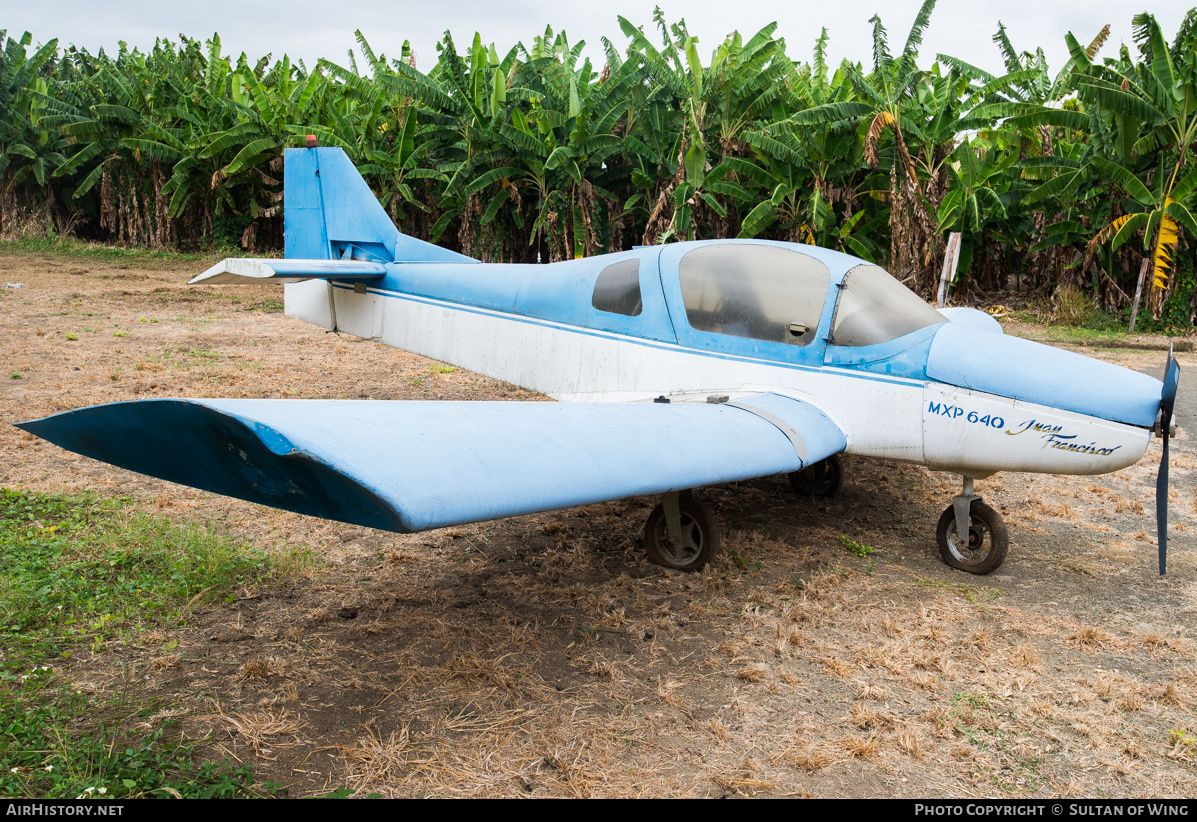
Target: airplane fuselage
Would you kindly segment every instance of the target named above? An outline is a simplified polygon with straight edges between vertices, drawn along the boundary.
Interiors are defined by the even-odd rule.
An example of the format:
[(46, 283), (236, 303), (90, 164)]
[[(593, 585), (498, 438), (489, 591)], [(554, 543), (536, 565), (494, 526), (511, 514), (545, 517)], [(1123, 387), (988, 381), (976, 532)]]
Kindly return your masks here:
[[(920, 464), (981, 479), (1000, 470), (1098, 475), (1133, 464), (1143, 456), (1151, 436), (1150, 428), (919, 376), (935, 336), (947, 328), (962, 338), (953, 343), (974, 348), (1010, 344), (999, 331), (942, 323), (884, 345), (849, 348), (828, 344), (837, 284), (822, 311), (816, 342), (803, 347), (767, 344), (719, 334), (701, 334), (689, 327), (677, 282), (677, 260), (691, 244), (681, 244), (545, 266), (414, 263), (388, 265), (388, 276), (367, 286), (313, 281), (286, 285), (286, 312), (290, 316), (412, 352), (533, 390), (563, 402), (646, 402), (663, 396), (674, 402), (706, 402), (710, 396), (737, 398), (768, 392), (807, 401), (822, 409), (847, 435), (847, 453)], [(643, 306), (637, 317), (609, 316), (589, 305), (596, 273), (614, 262), (635, 257), (639, 260)], [(1107, 370), (1114, 367), (1042, 346), (1043, 351), (1075, 358), (1053, 366), (1066, 371), (1088, 362)]]

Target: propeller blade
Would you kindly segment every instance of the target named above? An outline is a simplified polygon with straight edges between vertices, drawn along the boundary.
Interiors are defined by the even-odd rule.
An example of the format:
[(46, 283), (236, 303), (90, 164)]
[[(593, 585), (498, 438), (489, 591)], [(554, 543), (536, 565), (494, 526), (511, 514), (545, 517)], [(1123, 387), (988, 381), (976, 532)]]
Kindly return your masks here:
[(1157, 499), (1156, 507), (1157, 511), (1157, 529), (1159, 553), (1159, 572), (1162, 577), (1166, 573), (1167, 534), (1168, 473), (1169, 469), (1169, 436), (1168, 432), (1170, 417), (1168, 413), (1169, 421), (1163, 421), (1162, 429), (1163, 453), (1156, 483)]
[(1159, 572), (1161, 576), (1166, 574), (1167, 535), (1167, 514), (1169, 467), (1169, 438), (1179, 380), (1179, 367), (1170, 348), (1167, 365), (1165, 371), (1160, 407), (1160, 428), (1162, 440), (1162, 456), (1156, 484), (1157, 498), (1157, 534), (1159, 550)]

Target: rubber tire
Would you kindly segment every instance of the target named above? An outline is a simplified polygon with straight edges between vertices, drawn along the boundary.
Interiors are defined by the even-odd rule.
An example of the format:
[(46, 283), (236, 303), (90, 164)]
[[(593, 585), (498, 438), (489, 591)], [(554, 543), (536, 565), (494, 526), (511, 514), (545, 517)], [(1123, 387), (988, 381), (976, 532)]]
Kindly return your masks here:
[(689, 572), (701, 570), (719, 551), (719, 535), (716, 523), (706, 507), (684, 493), (679, 500), (681, 527), (690, 544), (679, 551), (675, 549), (668, 535), (668, 527), (663, 504), (658, 504), (649, 516), (646, 525), (645, 536), (646, 550), (651, 561), (666, 568)]
[(954, 506), (949, 506), (940, 517), (937, 529), (937, 542), (942, 560), (949, 566), (959, 570), (978, 575), (989, 574), (1001, 566), (1007, 555), (1009, 544), (1007, 530), (1000, 514), (980, 500), (974, 500), (970, 507), (970, 545), (968, 550), (958, 551), (959, 557), (952, 551), (958, 540)]
[(841, 458), (836, 454), (799, 471), (792, 472), (788, 475), (791, 486), (795, 492), (807, 496), (830, 498), (836, 496), (842, 487), (844, 478), (844, 470)]

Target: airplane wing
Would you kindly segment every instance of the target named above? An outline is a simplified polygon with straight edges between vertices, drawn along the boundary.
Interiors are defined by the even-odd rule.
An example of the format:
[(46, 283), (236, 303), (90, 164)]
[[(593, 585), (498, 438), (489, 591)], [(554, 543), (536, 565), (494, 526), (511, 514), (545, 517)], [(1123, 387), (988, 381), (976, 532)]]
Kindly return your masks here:
[(762, 394), (732, 403), (563, 404), (543, 402), (485, 402), (171, 399), (113, 403), (61, 413), (17, 426), (71, 451), (155, 477), (304, 514), (392, 531), (410, 532), (795, 471), (845, 449), (845, 434), (823, 412), (806, 402), (774, 394)]

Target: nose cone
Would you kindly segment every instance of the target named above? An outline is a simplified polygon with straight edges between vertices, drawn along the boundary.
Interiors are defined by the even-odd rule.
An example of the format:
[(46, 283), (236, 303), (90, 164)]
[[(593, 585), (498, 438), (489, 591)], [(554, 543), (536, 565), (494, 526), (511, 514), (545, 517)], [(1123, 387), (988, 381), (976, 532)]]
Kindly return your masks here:
[(1084, 414), (1107, 420), (1144, 427), (1153, 426), (1160, 407), (1163, 385), (1160, 381), (1134, 371), (1059, 349), (1014, 337), (983, 332), (949, 322), (941, 326), (930, 347), (927, 365), (927, 377), (947, 384)]

